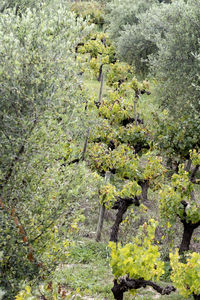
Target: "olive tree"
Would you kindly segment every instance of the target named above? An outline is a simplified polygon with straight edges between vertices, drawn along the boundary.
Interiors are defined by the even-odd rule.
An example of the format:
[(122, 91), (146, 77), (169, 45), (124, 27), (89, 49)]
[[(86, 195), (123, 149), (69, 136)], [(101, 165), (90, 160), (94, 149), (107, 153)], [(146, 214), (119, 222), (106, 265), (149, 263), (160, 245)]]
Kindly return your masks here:
[(108, 13), (107, 18), (109, 25), (109, 31), (111, 35), (112, 38), (117, 41), (123, 33), (125, 24), (126, 25), (130, 25), (137, 24), (138, 22), (138, 15), (143, 12), (149, 9), (153, 4), (159, 2), (156, 0), (148, 0), (146, 1), (142, 0), (138, 1), (134, 0), (129, 1), (127, 0), (123, 1), (119, 0), (115, 0), (113, 1), (107, 5), (107, 11)]
[(40, 7), (41, 4), (44, 3), (50, 2), (52, 0), (41, 0), (38, 2), (33, 1), (35, 0), (2, 0), (0, 6), (0, 12), (2, 13), (8, 9), (13, 8), (15, 8), (15, 14), (20, 14), (20, 15), (25, 12), (27, 8)]
[(157, 41), (158, 53), (156, 56), (152, 57), (151, 61), (152, 67), (159, 81), (158, 89), (160, 89), (159, 95), (163, 106), (168, 108), (175, 113), (193, 116), (199, 113), (200, 108), (199, 99), (199, 92), (195, 87), (199, 81), (198, 75), (200, 66), (198, 61), (195, 56), (199, 51), (199, 31), (200, 9), (197, 1), (187, 1), (187, 3), (180, 1), (174, 1), (171, 5), (171, 12), (176, 11), (178, 22), (169, 23), (169, 28), (165, 35), (166, 37)]
[[(6, 293), (3, 299), (12, 299), (25, 280), (29, 280), (39, 276), (40, 280), (44, 273), (48, 274), (53, 266), (52, 262), (57, 263), (56, 255), (61, 256), (67, 243), (67, 235), (73, 220), (78, 220), (74, 208), (81, 189), (84, 185), (84, 164), (78, 168), (67, 163), (67, 162), (75, 147), (74, 139), (83, 136), (84, 107), (82, 103), (83, 99), (78, 92), (79, 81), (76, 76), (76, 68), (74, 56), (75, 46), (89, 29), (81, 19), (76, 19), (73, 14), (69, 12), (67, 4), (61, 1), (54, 1), (50, 4), (43, 5), (41, 10), (29, 9), (21, 15), (16, 14), (15, 9), (8, 9), (1, 14), (0, 27), (0, 131), (0, 187), (1, 257), (0, 266), (1, 270), (0, 283)], [(76, 185), (73, 180), (76, 176)], [(78, 139), (80, 144), (83, 139)], [(81, 124), (77, 125), (80, 119)]]
[(174, 1), (171, 5), (171, 14), (177, 14), (177, 22), (169, 23), (169, 29), (165, 34), (165, 38), (158, 40), (157, 43), (158, 50), (156, 55), (152, 56), (150, 60), (151, 67), (157, 80), (156, 91), (156, 97), (161, 108), (165, 110), (164, 122), (158, 120), (159, 127), (158, 132), (158, 143), (162, 150), (167, 150), (170, 154), (171, 158), (179, 161), (187, 159), (190, 165), (189, 154), (190, 150), (195, 149), (199, 149), (200, 145), (199, 140), (200, 120), (199, 115), (200, 111), (199, 92), (199, 76), (200, 66), (198, 57), (199, 49), (199, 29), (200, 11), (198, 1)]

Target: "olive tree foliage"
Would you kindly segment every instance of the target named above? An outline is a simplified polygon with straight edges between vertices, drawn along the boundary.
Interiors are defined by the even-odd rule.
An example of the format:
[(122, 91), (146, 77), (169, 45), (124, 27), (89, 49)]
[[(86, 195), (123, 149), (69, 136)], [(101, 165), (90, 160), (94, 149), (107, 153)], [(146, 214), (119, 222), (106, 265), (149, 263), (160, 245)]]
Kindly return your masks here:
[(66, 2), (58, 1), (53, 1), (49, 4), (42, 6), (41, 10), (28, 9), (21, 15), (16, 14), (16, 10), (11, 8), (1, 14), (0, 23), (0, 146), (0, 219), (1, 225), (0, 244), (1, 251), (0, 270), (0, 285), (6, 293), (3, 299), (13, 299), (25, 280), (36, 278), (43, 278), (44, 273), (50, 274), (51, 268), (55, 269), (54, 263), (59, 263), (60, 259), (65, 259), (67, 251), (68, 241), (72, 229), (80, 219), (77, 208), (79, 195), (85, 193), (85, 168), (84, 163), (80, 163), (78, 167), (67, 162), (75, 155), (76, 142), (82, 146), (86, 123), (83, 99), (78, 91), (79, 81), (76, 76), (76, 68), (74, 56), (75, 46), (86, 33), (90, 30), (86, 23), (69, 12)]
[[(148, 73), (149, 69), (149, 55), (157, 53), (158, 49), (157, 43), (161, 40), (165, 39), (167, 31), (170, 31), (171, 26), (172, 26), (178, 22), (183, 8), (178, 1), (176, 4), (172, 5), (166, 2), (167, 1), (161, 3), (158, 1), (154, 1), (150, 7), (144, 11), (137, 12), (137, 22), (129, 23), (124, 22), (122, 31), (117, 41), (117, 46), (118, 52), (120, 56), (123, 60), (127, 61), (135, 66), (138, 73), (142, 73), (144, 77)], [(185, 2), (183, 5), (185, 6)]]
[(50, 0), (45, 0), (37, 2), (33, 0), (2, 0), (0, 4), (0, 11), (1, 13), (8, 9), (13, 8), (15, 8), (15, 12), (17, 15), (17, 13), (21, 14), (23, 12), (28, 8), (39, 7), (42, 3), (46, 3), (52, 1)]
[[(13, 9), (1, 15), (0, 52), (0, 82), (1, 110), (0, 114), (1, 158), (1, 179), (6, 178), (9, 174), (10, 168), (16, 159), (19, 152), (23, 151), (23, 147), (24, 143), (43, 113), (46, 108), (50, 109), (53, 105), (59, 105), (58, 101), (74, 86), (70, 83), (74, 75), (73, 68), (73, 50), (80, 37), (88, 29), (84, 29), (84, 24), (79, 20), (76, 21), (72, 14), (68, 12), (66, 6), (53, 4), (44, 8), (39, 12), (29, 10), (23, 17), (15, 16)], [(76, 104), (70, 103), (71, 107)]]
[(159, 2), (156, 0), (139, 0), (141, 1), (133, 0), (130, 1), (128, 0), (123, 1), (119, 0), (115, 0), (113, 1), (107, 5), (107, 12), (108, 10), (107, 20), (109, 24), (109, 31), (112, 38), (116, 41), (118, 41), (118, 40), (123, 33), (124, 29), (124, 26), (129, 25), (137, 24), (138, 22), (138, 14), (139, 14), (149, 9), (153, 4)]
[[(160, 83), (159, 88), (160, 92), (159, 94), (165, 107), (172, 109), (180, 112), (180, 116), (184, 111), (199, 112), (200, 107), (198, 97), (200, 92), (195, 87), (199, 81), (198, 75), (199, 73), (199, 63), (195, 56), (199, 51), (199, 26), (200, 10), (198, 1), (190, 1), (178, 0), (168, 4), (163, 3), (155, 5), (145, 12), (139, 15), (137, 24), (130, 24), (124, 27), (123, 33), (118, 40), (118, 49), (122, 56), (130, 62), (136, 62), (141, 68), (143, 62), (147, 63), (151, 53), (150, 65)], [(140, 63), (138, 62), (139, 57)]]
[(169, 23), (169, 29), (165, 34), (165, 38), (158, 40), (157, 43), (158, 51), (156, 55), (152, 55), (150, 59), (151, 68), (157, 80), (156, 93), (158, 101), (162, 108), (167, 109), (168, 113), (167, 121), (162, 124), (159, 119), (160, 134), (165, 137), (165, 142), (160, 142), (161, 148), (166, 146), (170, 139), (174, 154), (178, 154), (183, 158), (189, 159), (189, 151), (192, 149), (198, 149), (200, 145), (199, 139), (200, 125), (199, 76), (200, 72), (200, 65), (198, 57), (199, 49), (199, 32), (200, 10), (198, 1), (174, 1), (171, 5), (171, 13), (177, 14), (178, 22)]
[(161, 118), (155, 117), (158, 128), (156, 134), (156, 138), (162, 149), (165, 150), (173, 156), (178, 154), (181, 159), (189, 158), (189, 150), (199, 147), (199, 139), (198, 137), (200, 128), (199, 113), (200, 106), (199, 101), (199, 61), (197, 57), (199, 52), (199, 23), (200, 11), (198, 1), (190, 1), (178, 0), (171, 3), (159, 3), (152, 5), (149, 9), (142, 13), (138, 14), (138, 19), (137, 23), (124, 25), (120, 35), (116, 43), (120, 57), (134, 65), (139, 73), (146, 75), (149, 71), (157, 78), (156, 91), (156, 98), (160, 106), (169, 111)]
[[(115, 41), (118, 54), (120, 58), (135, 66), (137, 72), (139, 73), (143, 72), (144, 73), (147, 71), (146, 62), (148, 55), (154, 52), (157, 48), (154, 39), (155, 33), (154, 31), (155, 27), (151, 25), (156, 24), (157, 29), (155, 31), (163, 27), (163, 24), (158, 22), (157, 16), (158, 12), (154, 12), (158, 7), (162, 7), (160, 4), (161, 1), (156, 0), (152, 0), (144, 1), (143, 0), (137, 1), (134, 0), (130, 1), (116, 1), (116, 0), (107, 5), (108, 13), (107, 19), (109, 24), (109, 31), (112, 37)], [(148, 20), (144, 25), (141, 19), (144, 15)], [(153, 10), (153, 14), (148, 12)], [(146, 26), (148, 28), (142, 28)], [(153, 33), (153, 39), (151, 38)]]
[(117, 46), (119, 55), (122, 59), (135, 66), (137, 72), (142, 74), (144, 76), (148, 73), (149, 67), (149, 61), (148, 59), (149, 55), (157, 53), (158, 49), (157, 45), (157, 41), (165, 37), (165, 32), (170, 28), (168, 23), (172, 17), (169, 11), (171, 7), (166, 4), (162, 4), (162, 5), (157, 2), (153, 5), (146, 11), (138, 14), (138, 22), (134, 24), (128, 24), (123, 27), (123, 31), (120, 36), (117, 42)]
[(194, 117), (200, 112), (199, 91), (195, 86), (199, 86), (199, 80), (198, 76), (200, 71), (200, 65), (195, 56), (199, 51), (199, 35), (200, 9), (198, 1), (187, 1), (187, 3), (180, 1), (174, 1), (171, 5), (170, 13), (174, 13), (176, 16), (173, 23), (169, 23), (169, 28), (164, 38), (157, 41), (158, 53), (157, 55), (151, 58), (151, 64), (156, 76), (159, 80), (160, 98), (164, 106), (169, 108), (180, 115), (185, 114)]
[[(122, 4), (118, 6), (114, 6), (115, 1), (108, 6), (110, 10), (108, 12), (108, 20), (110, 20), (110, 30), (111, 34), (115, 39), (118, 52), (120, 58), (135, 66), (137, 72), (142, 74), (144, 76), (149, 72), (149, 55), (158, 53), (158, 45), (160, 41), (166, 41), (166, 33), (171, 31), (173, 25), (177, 26), (180, 18), (184, 18), (184, 10), (187, 10), (187, 6), (190, 6), (190, 2), (182, 0), (178, 1), (146, 1), (144, 6), (143, 1), (137, 1), (137, 4), (129, 3), (125, 8)], [(135, 9), (134, 11), (135, 15), (131, 14), (133, 7), (137, 8), (141, 7), (144, 9)], [(118, 13), (121, 17), (116, 17)]]

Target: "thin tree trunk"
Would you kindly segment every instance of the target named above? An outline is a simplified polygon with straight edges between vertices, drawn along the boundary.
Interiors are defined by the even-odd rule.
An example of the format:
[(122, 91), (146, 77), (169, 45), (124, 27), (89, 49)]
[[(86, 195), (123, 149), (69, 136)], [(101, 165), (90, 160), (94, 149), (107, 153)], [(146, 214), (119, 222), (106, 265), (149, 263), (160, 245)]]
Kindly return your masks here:
[(138, 101), (134, 100), (134, 114), (135, 124), (136, 128), (138, 124), (137, 119), (137, 102)]
[(99, 74), (97, 79), (100, 83), (101, 80), (103, 68), (103, 64), (101, 64), (99, 70)]
[(103, 87), (104, 77), (104, 73), (102, 73), (101, 80), (101, 82), (99, 94), (99, 98), (98, 101), (100, 105), (102, 101), (102, 99)]
[[(97, 228), (96, 240), (98, 243), (101, 239), (101, 235), (103, 227), (104, 218), (105, 212), (105, 206), (103, 203), (101, 206), (100, 204), (99, 218)], [(108, 170), (105, 175), (105, 185), (108, 181), (109, 182), (111, 174)]]
[(199, 168), (199, 165), (196, 165), (194, 169), (192, 170), (190, 178), (191, 182), (196, 183), (195, 181), (195, 177), (197, 172)]
[(81, 159), (83, 162), (85, 158), (85, 154), (87, 149), (88, 141), (90, 132), (90, 128), (89, 130), (88, 128), (85, 141), (83, 150)]

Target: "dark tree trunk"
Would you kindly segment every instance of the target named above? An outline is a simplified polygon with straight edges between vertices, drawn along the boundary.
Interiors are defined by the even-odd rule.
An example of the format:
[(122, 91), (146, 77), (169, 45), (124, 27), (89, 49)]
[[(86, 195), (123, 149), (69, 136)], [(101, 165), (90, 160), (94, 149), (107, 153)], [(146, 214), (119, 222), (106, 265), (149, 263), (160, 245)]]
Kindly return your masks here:
[(147, 202), (148, 202), (148, 190), (149, 186), (148, 181), (145, 180), (142, 184), (141, 186), (142, 188), (142, 192), (141, 196), (142, 194), (142, 199), (144, 203)]
[(138, 183), (141, 187), (142, 191), (141, 195), (141, 199), (144, 204), (148, 204), (148, 191), (149, 185), (147, 180), (143, 180), (145, 181), (139, 181)]
[(171, 169), (173, 169), (173, 163), (171, 158), (168, 158), (166, 163), (168, 168)]
[(192, 171), (191, 172), (190, 178), (191, 182), (196, 183), (195, 176), (199, 169), (199, 165), (196, 165)]
[[(184, 252), (189, 250), (191, 239), (194, 231), (199, 225), (200, 227), (200, 221), (197, 221), (199, 222), (192, 224), (194, 223), (189, 222), (188, 224), (185, 220), (181, 220), (182, 223), (184, 227), (182, 239), (179, 249), (179, 254), (183, 254)], [(185, 205), (185, 209), (186, 207), (188, 205)]]
[(181, 217), (179, 216), (184, 228), (183, 233), (182, 240), (179, 249), (179, 254), (183, 254), (184, 252), (189, 250), (191, 240), (194, 229), (196, 229), (199, 225), (200, 227), (200, 221), (197, 222), (193, 224), (192, 222), (187, 222), (186, 220), (187, 214), (186, 209), (188, 205), (188, 203), (187, 202), (183, 200), (181, 203), (183, 205), (184, 209), (183, 217)]
[(113, 224), (110, 237), (110, 241), (116, 242), (118, 241), (118, 237), (119, 227), (121, 223), (123, 220), (123, 216), (127, 210), (130, 205), (131, 204), (125, 203), (127, 202), (123, 201), (122, 202), (119, 209), (118, 210), (117, 214), (116, 215), (116, 219), (114, 225)]
[(183, 254), (184, 252), (189, 250), (191, 240), (194, 229), (195, 229), (193, 225), (192, 227), (193, 224), (184, 222), (183, 224), (184, 228), (182, 239), (179, 250), (179, 254)]
[(123, 300), (123, 295), (125, 291), (126, 293), (127, 289), (122, 287), (118, 284), (116, 278), (114, 281), (114, 285), (112, 289), (111, 289), (113, 293), (114, 297), (114, 299), (121, 300)]
[[(193, 294), (194, 299), (196, 300), (200, 300), (200, 295), (197, 295)], [(122, 299), (123, 299), (123, 298), (122, 297)]]
[(103, 67), (103, 64), (101, 64), (99, 70), (99, 74), (97, 79), (100, 83), (101, 80)]
[(110, 241), (116, 242), (118, 241), (118, 237), (119, 227), (121, 223), (123, 220), (123, 216), (127, 210), (128, 208), (131, 204), (136, 204), (134, 205), (138, 206), (140, 205), (139, 201), (137, 197), (133, 198), (125, 198), (127, 199), (118, 198), (118, 199), (115, 204), (114, 203), (113, 209), (118, 209), (118, 213), (117, 211), (115, 222), (114, 225), (113, 225), (111, 230)]
[(185, 169), (187, 172), (191, 172), (190, 171), (192, 165), (192, 163), (191, 159), (188, 159)]
[(162, 287), (155, 283), (151, 281), (144, 280), (143, 278), (136, 279), (132, 279), (128, 277), (124, 278), (120, 278), (118, 282), (115, 278), (114, 283), (112, 290), (114, 296), (114, 299), (119, 300), (123, 300), (123, 294), (129, 290), (133, 289), (137, 289), (144, 288), (147, 286), (150, 286), (156, 291), (162, 295), (168, 295), (172, 292), (176, 291), (176, 290), (174, 286), (170, 286)]

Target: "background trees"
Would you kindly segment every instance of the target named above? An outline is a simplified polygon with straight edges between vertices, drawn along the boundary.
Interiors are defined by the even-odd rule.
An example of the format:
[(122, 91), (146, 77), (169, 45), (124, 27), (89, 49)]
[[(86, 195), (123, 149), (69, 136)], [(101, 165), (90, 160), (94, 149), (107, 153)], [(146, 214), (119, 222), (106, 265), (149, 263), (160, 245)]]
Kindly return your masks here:
[[(119, 35), (116, 43), (120, 57), (133, 64), (138, 72), (144, 76), (150, 68), (157, 80), (156, 95), (159, 105), (170, 111), (167, 120), (171, 119), (173, 126), (168, 130), (169, 134), (167, 140), (175, 140), (171, 144), (175, 143), (178, 149), (174, 150), (181, 153), (182, 157), (188, 157), (188, 150), (198, 146), (199, 116), (198, 84), (199, 64), (197, 56), (199, 50), (198, 31), (199, 9), (197, 2), (186, 1), (174, 1), (170, 4), (162, 3), (154, 3), (144, 12), (137, 11), (137, 22), (132, 22), (122, 21), (121, 30), (122, 34)], [(110, 13), (111, 17), (115, 10), (114, 6)], [(164, 129), (171, 127), (165, 123)], [(162, 140), (163, 146), (167, 143)], [(113, 17), (113, 24), (116, 22)], [(123, 15), (123, 7), (122, 11), (121, 15)], [(179, 131), (179, 138), (177, 132), (177, 131)]]
[[(195, 87), (198, 83), (199, 64), (196, 60), (195, 55), (199, 50), (198, 32), (199, 28), (199, 20), (200, 14), (198, 5), (196, 1), (189, 1), (186, 3), (183, 1), (176, 1), (170, 5), (166, 6), (170, 8), (170, 14), (175, 11), (174, 16), (173, 25), (168, 24), (168, 30), (166, 33), (164, 38), (157, 41), (158, 50), (158, 54), (151, 62), (156, 71), (157, 77), (161, 83), (161, 89), (160, 98), (162, 103), (172, 111), (177, 113), (178, 111), (182, 116), (186, 111), (186, 113), (194, 116), (195, 112), (199, 114), (199, 104), (197, 99), (199, 94)], [(176, 81), (176, 85), (172, 84)], [(174, 99), (174, 95), (176, 95), (176, 99)], [(173, 98), (173, 102), (169, 100)], [(176, 19), (179, 21), (176, 23)]]

